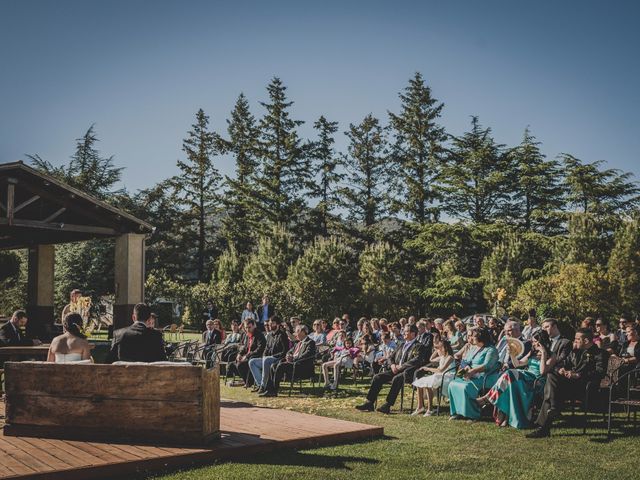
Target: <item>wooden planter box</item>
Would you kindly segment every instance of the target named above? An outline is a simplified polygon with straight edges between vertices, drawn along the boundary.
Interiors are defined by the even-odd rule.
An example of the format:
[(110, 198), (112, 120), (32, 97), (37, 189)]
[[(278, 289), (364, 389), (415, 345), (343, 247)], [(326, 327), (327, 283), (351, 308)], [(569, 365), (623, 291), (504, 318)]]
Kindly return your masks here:
[(209, 370), (193, 366), (138, 364), (130, 365), (58, 364), (42, 362), (5, 363), (6, 415), (5, 435), (91, 440), (150, 442), (156, 444), (179, 445), (203, 445), (219, 437), (220, 411), (219, 373), (217, 368)]

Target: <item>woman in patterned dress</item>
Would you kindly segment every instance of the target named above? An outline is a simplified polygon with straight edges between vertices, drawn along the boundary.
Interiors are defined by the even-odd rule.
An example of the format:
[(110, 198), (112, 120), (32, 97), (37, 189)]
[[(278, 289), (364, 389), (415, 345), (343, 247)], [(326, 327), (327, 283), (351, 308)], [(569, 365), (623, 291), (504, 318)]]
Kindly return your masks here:
[(486, 395), (477, 399), (480, 406), (489, 403), (494, 405), (497, 411), (496, 422), (499, 426), (504, 427), (508, 425), (520, 429), (529, 427), (531, 419), (531, 408), (536, 392), (541, 392), (544, 387), (545, 374), (551, 370), (556, 360), (555, 356), (551, 353), (551, 341), (546, 331), (540, 330), (535, 333), (532, 338), (532, 350), (523, 358), (519, 360), (509, 345), (509, 353), (513, 364), (516, 368), (510, 369), (504, 372)]

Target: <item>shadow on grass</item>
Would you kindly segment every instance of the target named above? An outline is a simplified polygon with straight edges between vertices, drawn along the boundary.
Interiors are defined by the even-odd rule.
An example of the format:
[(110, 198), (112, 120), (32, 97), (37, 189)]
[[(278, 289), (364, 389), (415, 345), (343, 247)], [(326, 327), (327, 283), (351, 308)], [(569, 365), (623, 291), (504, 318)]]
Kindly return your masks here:
[(268, 453), (252, 456), (249, 458), (235, 458), (230, 460), (231, 462), (249, 465), (294, 466), (324, 468), (340, 470), (352, 470), (346, 463), (363, 463), (372, 465), (379, 464), (380, 460), (358, 456), (336, 455), (327, 455), (304, 451), (291, 450), (286, 452)]

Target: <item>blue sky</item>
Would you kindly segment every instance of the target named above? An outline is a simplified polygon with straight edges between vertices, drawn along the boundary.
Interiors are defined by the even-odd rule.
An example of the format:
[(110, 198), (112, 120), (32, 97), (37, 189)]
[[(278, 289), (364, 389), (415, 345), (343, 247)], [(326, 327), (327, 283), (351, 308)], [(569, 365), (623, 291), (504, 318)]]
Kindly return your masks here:
[[(95, 122), (102, 154), (114, 155), (117, 164), (126, 167), (123, 184), (131, 190), (147, 187), (177, 172), (175, 162), (181, 155), (181, 141), (200, 107), (211, 117), (213, 128), (220, 131), (240, 91), (246, 94), (257, 117), (263, 114), (258, 102), (266, 99), (265, 85), (276, 75), (289, 87), (294, 118), (307, 121), (300, 133), (312, 136), (311, 123), (321, 115), (340, 122), (341, 132), (370, 112), (386, 120), (386, 112), (398, 110), (398, 94), (416, 70), (422, 72), (436, 97), (445, 103), (442, 123), (451, 134), (461, 134), (469, 125), (470, 115), (479, 115), (482, 123), (493, 128), (497, 142), (516, 145), (528, 124), (550, 157), (566, 151), (586, 161), (607, 160), (609, 166), (639, 174), (640, 129), (636, 114), (640, 103), (640, 28), (640, 2), (625, 1), (470, 1), (263, 2), (137, 1), (60, 1), (0, 0), (0, 162), (22, 159), (26, 153), (36, 153), (55, 164), (68, 161), (76, 138)], [(234, 165), (227, 159), (220, 159), (220, 171), (231, 174)], [(339, 133), (339, 148), (345, 145), (344, 135)]]

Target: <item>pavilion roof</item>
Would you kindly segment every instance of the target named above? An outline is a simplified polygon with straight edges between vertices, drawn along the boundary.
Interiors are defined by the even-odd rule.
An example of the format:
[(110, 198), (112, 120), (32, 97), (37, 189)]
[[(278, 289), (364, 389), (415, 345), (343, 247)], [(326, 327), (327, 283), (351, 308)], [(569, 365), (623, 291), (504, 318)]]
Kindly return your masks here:
[(92, 239), (115, 237), (127, 233), (149, 234), (153, 232), (152, 226), (128, 213), (66, 184), (19, 161), (0, 165), (0, 249), (27, 248), (34, 245), (67, 243)]

